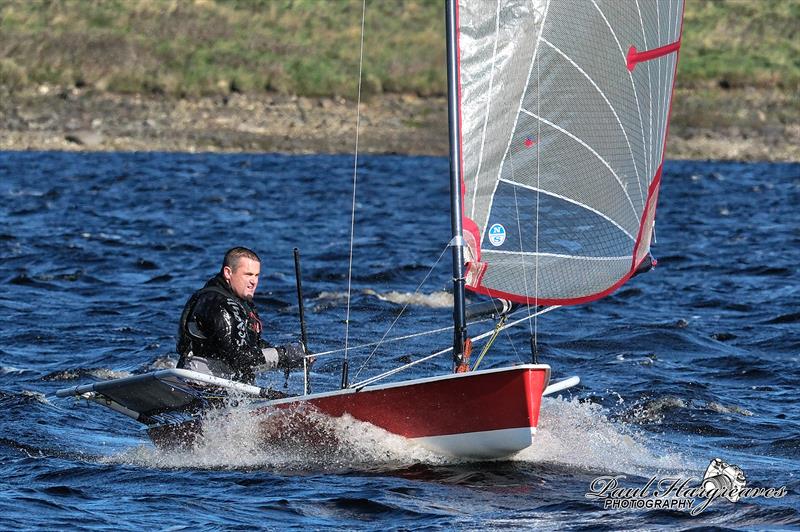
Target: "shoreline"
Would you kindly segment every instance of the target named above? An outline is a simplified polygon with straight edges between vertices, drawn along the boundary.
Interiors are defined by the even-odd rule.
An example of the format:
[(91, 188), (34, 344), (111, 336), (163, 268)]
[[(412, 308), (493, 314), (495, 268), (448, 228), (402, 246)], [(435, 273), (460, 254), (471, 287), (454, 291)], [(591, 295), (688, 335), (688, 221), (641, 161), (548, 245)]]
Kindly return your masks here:
[[(79, 89), (64, 89), (42, 86), (35, 91), (5, 95), (0, 104), (0, 150), (88, 151), (251, 152), (299, 154), (322, 153), (353, 153), (355, 144), (356, 104), (341, 98), (311, 98), (270, 94), (252, 95), (233, 93), (229, 95), (188, 99), (104, 93)], [(800, 111), (790, 96), (772, 89), (694, 90), (678, 88), (675, 95), (666, 159), (699, 159), (741, 161), (800, 162)], [(373, 98), (361, 103), (359, 153), (448, 156), (446, 98), (391, 94)]]

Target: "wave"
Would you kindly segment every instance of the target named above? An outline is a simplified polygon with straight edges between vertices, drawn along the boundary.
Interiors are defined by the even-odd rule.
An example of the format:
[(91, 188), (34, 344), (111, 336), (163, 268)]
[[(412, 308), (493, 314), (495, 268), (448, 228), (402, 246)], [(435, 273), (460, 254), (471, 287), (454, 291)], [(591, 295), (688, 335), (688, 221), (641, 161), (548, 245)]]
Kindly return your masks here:
[[(363, 295), (371, 296), (381, 301), (393, 303), (399, 305), (406, 305), (433, 308), (450, 308), (453, 304), (453, 295), (445, 291), (437, 291), (430, 293), (421, 293), (390, 291), (386, 292), (378, 292), (372, 289), (363, 289), (359, 293)], [(345, 304), (347, 297), (347, 292), (336, 292), (324, 291), (319, 293), (316, 299), (322, 304), (338, 303)]]
[[(397, 469), (414, 465), (443, 466), (477, 461), (440, 455), (414, 442), (348, 416), (334, 418), (308, 411), (294, 414), (272, 409), (255, 413), (247, 406), (210, 412), (203, 421), (201, 433), (190, 448), (168, 450), (144, 445), (107, 457), (106, 461), (158, 468), (265, 469), (288, 471), (321, 471), (332, 472)], [(692, 466), (680, 453), (658, 449), (631, 425), (610, 419), (608, 414), (600, 405), (574, 400), (544, 398), (539, 428), (532, 446), (511, 458), (510, 462), (565, 466), (571, 469), (650, 475), (655, 471), (683, 471)]]
[(51, 404), (44, 393), (28, 390), (8, 392), (0, 390), (0, 406), (4, 409), (8, 409), (16, 406), (33, 404), (36, 403), (47, 405)]
[(574, 468), (651, 476), (655, 471), (683, 471), (692, 464), (679, 453), (665, 449), (655, 450), (651, 442), (631, 425), (610, 419), (609, 413), (599, 405), (574, 399), (559, 398), (543, 398), (539, 425), (534, 445), (518, 453), (514, 460), (565, 465)]
[(323, 471), (334, 472), (404, 466), (421, 463), (432, 464), (446, 463), (448, 459), (430, 451), (408, 439), (389, 433), (371, 424), (359, 421), (347, 415), (336, 419), (313, 412), (303, 412), (296, 415), (273, 409), (255, 413), (248, 407), (236, 408), (209, 412), (203, 421), (201, 432), (190, 448), (164, 449), (143, 445), (103, 459), (113, 463), (125, 463), (157, 468), (260, 469), (274, 469), (286, 471)]
[(374, 296), (381, 300), (401, 305), (407, 305), (434, 308), (449, 308), (453, 306), (453, 294), (443, 291), (434, 292), (429, 294), (421, 293), (413, 293), (392, 291), (384, 293), (379, 293), (373, 290), (368, 289), (363, 291), (365, 294)]
[(74, 368), (70, 369), (62, 370), (52, 372), (42, 377), (42, 381), (60, 381), (75, 380), (85, 378), (92, 378), (100, 380), (107, 380), (131, 376), (131, 372), (123, 370), (114, 370), (107, 368)]

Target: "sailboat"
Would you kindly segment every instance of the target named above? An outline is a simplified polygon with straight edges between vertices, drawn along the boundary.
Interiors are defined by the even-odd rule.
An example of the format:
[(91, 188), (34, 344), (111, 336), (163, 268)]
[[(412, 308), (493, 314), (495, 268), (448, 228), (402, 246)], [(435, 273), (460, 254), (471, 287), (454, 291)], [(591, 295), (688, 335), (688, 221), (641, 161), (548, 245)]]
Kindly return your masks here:
[(590, 302), (609, 295), (635, 275), (654, 266), (650, 253), (682, 29), (683, 0), (639, 0), (634, 2), (551, 0), (446, 1), (446, 18), (454, 309), (453, 346), (404, 366), (452, 351), (454, 373), (381, 384), (404, 367), (351, 384), (344, 370), (341, 389), (295, 396), (181, 369), (170, 369), (59, 390), (57, 395), (86, 398), (145, 423), (152, 440), (161, 445), (190, 440), (199, 429), (204, 409), (223, 391), (252, 397), (254, 411), (312, 411), (335, 417), (348, 415), (443, 453), (460, 457), (505, 458), (535, 443), (542, 397), (578, 384), (577, 376), (552, 384), (550, 366), (536, 363), (532, 342), (533, 363), (481, 370), (470, 367), (468, 339), (465, 290), (516, 304), (527, 311), (523, 320), (558, 306)]

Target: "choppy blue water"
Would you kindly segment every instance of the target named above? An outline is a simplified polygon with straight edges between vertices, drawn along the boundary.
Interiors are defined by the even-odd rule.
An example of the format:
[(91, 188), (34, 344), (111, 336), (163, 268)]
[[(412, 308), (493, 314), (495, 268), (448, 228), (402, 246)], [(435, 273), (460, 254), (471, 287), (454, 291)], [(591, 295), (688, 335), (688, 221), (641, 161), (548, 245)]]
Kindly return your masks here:
[[(653, 250), (660, 265), (602, 301), (552, 312), (538, 321), (543, 360), (554, 367), (555, 377), (579, 374), (584, 382), (569, 394), (544, 400), (537, 445), (506, 462), (459, 462), (440, 457), (369, 426), (346, 420), (330, 421), (342, 443), (324, 450), (308, 444), (267, 445), (257, 442), (249, 416), (208, 422), (207, 439), (195, 451), (156, 451), (135, 422), (94, 405), (54, 398), (57, 388), (171, 365), (177, 318), (186, 298), (217, 270), (222, 253), (233, 245), (248, 245), (262, 254), (264, 274), (257, 298), (270, 340), (278, 342), (298, 337), (292, 247), (301, 247), (311, 348), (320, 351), (343, 346), (352, 170), (352, 158), (333, 156), (19, 153), (0, 153), (0, 465), (0, 528), (242, 528), (489, 529), (583, 529), (725, 527), (744, 529), (800, 527), (800, 390), (800, 276), (797, 270), (800, 245), (800, 164), (666, 163)], [(359, 177), (350, 346), (380, 339), (406, 302), (408, 307), (388, 338), (449, 325), (450, 254), (445, 255), (421, 290), (415, 290), (442, 252), (449, 235), (447, 161), (439, 158), (364, 156)], [(584, 496), (599, 475), (623, 475), (627, 487), (640, 487), (652, 476), (700, 476), (715, 456), (743, 468), (750, 486), (787, 487), (786, 497), (717, 501), (696, 517), (682, 510), (614, 510)], [(448, 345), (449, 333), (380, 347), (359, 378)], [(528, 359), (528, 327), (501, 336), (486, 364), (498, 366)], [(314, 390), (332, 389), (339, 379), (334, 355), (315, 365)], [(412, 369), (406, 378), (445, 370), (447, 358)], [(354, 351), (352, 377), (370, 350)], [(291, 376), (289, 389), (300, 390), (301, 375)], [(264, 381), (281, 387), (283, 378), (273, 374)]]

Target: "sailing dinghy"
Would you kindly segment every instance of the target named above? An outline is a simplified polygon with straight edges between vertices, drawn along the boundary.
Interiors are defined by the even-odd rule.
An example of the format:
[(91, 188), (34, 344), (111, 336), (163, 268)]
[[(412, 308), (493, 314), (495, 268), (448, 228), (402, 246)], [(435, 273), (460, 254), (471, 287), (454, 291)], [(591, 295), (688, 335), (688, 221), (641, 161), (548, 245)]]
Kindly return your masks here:
[[(634, 275), (652, 267), (650, 252), (682, 28), (683, 0), (601, 1), (544, 0), (446, 1), (452, 241), (454, 289), (454, 346), (358, 383), (348, 384), (345, 364), (341, 389), (289, 397), (274, 391), (181, 369), (170, 369), (59, 390), (56, 395), (86, 398), (143, 422), (156, 445), (190, 441), (200, 428), (203, 413), (229, 394), (252, 397), (251, 407), (256, 411), (316, 412), (335, 417), (348, 415), (447, 454), (466, 457), (496, 458), (509, 456), (534, 444), (542, 397), (578, 384), (577, 376), (550, 385), (550, 366), (536, 363), (481, 370), (470, 367), (464, 290), (516, 303), (528, 314), (517, 323), (559, 306), (589, 302), (610, 294)], [(410, 366), (446, 352), (452, 352), (454, 373), (380, 384), (382, 380)]]

